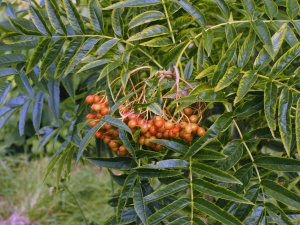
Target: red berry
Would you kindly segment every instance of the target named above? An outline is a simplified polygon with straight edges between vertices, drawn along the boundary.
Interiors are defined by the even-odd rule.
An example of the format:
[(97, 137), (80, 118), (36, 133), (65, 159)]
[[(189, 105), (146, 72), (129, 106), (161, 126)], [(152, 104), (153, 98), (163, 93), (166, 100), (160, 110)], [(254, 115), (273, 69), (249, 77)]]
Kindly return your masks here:
[(163, 133), (163, 137), (167, 139), (167, 138), (171, 137), (169, 135), (169, 130), (167, 130)]
[(90, 113), (86, 115), (86, 120), (89, 120), (94, 119), (97, 117), (95, 116), (97, 115)]
[(140, 145), (144, 145), (145, 143), (145, 138), (142, 136), (141, 136), (138, 141), (138, 142)]
[(117, 147), (113, 148), (110, 149), (114, 152), (118, 152), (119, 148)]
[(148, 130), (148, 125), (144, 123), (145, 124), (141, 124), (141, 125), (140, 128), (141, 126), (141, 131), (142, 133), (146, 133)]
[(105, 107), (102, 107), (101, 110), (101, 114), (103, 115), (107, 115), (109, 112), (109, 108)]
[(97, 113), (96, 117), (97, 119), (101, 119), (102, 118), (102, 114), (101, 113)]
[(101, 101), (101, 97), (97, 95), (95, 95), (94, 98), (94, 102), (97, 103)]
[(154, 149), (157, 151), (161, 151), (163, 148), (163, 146), (158, 144), (156, 145), (155, 145)]
[(103, 136), (104, 136), (102, 132), (98, 131), (97, 133), (96, 131), (95, 137), (99, 139), (103, 138)]
[(138, 115), (133, 113), (134, 114), (132, 114), (128, 116), (129, 120), (134, 120), (138, 118)]
[(154, 123), (157, 128), (161, 128), (164, 124), (164, 121), (162, 120), (156, 120)]
[(126, 148), (124, 147), (126, 146), (121, 145), (118, 150), (118, 154), (122, 156), (124, 156), (128, 154), (128, 152)]
[(91, 121), (89, 124), (89, 125), (91, 128), (95, 127), (98, 123), (98, 121)]
[(144, 136), (147, 138), (148, 138), (152, 135), (151, 134), (148, 130), (148, 132), (146, 132)]
[(170, 121), (166, 121), (164, 125), (165, 129), (169, 130), (173, 128), (174, 128), (174, 123), (173, 123)]
[(116, 141), (111, 140), (108, 144), (109, 147), (111, 148), (115, 148), (119, 146), (118, 143), (114, 142)]
[(97, 112), (101, 110), (102, 106), (102, 105), (98, 103), (94, 103), (93, 105), (92, 103), (91, 110), (93, 111), (97, 111)]
[(107, 131), (111, 129), (112, 129), (112, 125), (108, 123), (105, 123), (103, 126), (103, 128), (107, 130)]
[(199, 127), (197, 131), (197, 135), (201, 137), (205, 134), (205, 129), (203, 127)]
[(157, 132), (156, 127), (153, 125), (152, 125), (149, 130), (150, 134), (155, 135)]
[(196, 133), (198, 129), (198, 125), (196, 123), (192, 123), (190, 124), (192, 128), (192, 132), (195, 133)]
[(154, 122), (158, 121), (162, 121), (164, 119), (160, 116), (155, 116), (154, 118)]
[(112, 139), (108, 136), (104, 136), (103, 140), (105, 144), (108, 144), (111, 140)]
[(156, 132), (156, 137), (160, 139), (161, 138), (163, 137), (163, 133), (159, 132), (157, 134)]
[(193, 136), (191, 134), (187, 134), (187, 133), (183, 136), (186, 136), (184, 138), (187, 142), (191, 142), (193, 140)]
[(137, 122), (134, 118), (132, 121), (131, 119), (128, 123), (129, 128), (133, 129), (137, 126)]
[(189, 107), (188, 107), (184, 109), (183, 110), (184, 114), (188, 116), (191, 116), (193, 113), (193, 109)]
[(180, 125), (180, 126), (183, 130), (187, 125), (187, 123), (185, 122), (181, 122)]
[(88, 95), (85, 100), (87, 104), (91, 104), (94, 103), (94, 96), (92, 95)]
[(197, 115), (193, 115), (189, 117), (190, 122), (193, 123), (197, 123), (199, 118), (198, 117)]
[(185, 131), (187, 134), (191, 134), (192, 132), (192, 128), (191, 124), (189, 124), (185, 127)]

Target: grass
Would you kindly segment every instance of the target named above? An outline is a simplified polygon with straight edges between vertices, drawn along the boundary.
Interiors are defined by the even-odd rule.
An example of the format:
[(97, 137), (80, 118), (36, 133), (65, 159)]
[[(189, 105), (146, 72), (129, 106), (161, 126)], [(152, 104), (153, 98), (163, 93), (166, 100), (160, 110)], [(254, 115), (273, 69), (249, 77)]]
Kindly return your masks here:
[(106, 220), (109, 216), (113, 214), (113, 209), (107, 203), (111, 195), (109, 174), (105, 171), (98, 168), (94, 168), (90, 165), (73, 168), (70, 180), (65, 182), (65, 184), (58, 190), (51, 184), (55, 184), (55, 177), (49, 177), (44, 184), (42, 180), (48, 163), (48, 159), (43, 159), (32, 161), (28, 161), (25, 156), (16, 158), (10, 157), (5, 157), (0, 160), (0, 218), (5, 220), (15, 213), (25, 216), (33, 223), (62, 225), (67, 224), (79, 225), (93, 222), (100, 224)]

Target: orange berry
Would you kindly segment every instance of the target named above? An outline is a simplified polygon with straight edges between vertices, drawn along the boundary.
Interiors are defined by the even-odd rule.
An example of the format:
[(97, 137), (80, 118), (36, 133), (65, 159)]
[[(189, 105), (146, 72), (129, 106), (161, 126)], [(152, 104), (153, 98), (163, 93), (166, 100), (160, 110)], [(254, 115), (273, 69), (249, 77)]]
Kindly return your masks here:
[(102, 106), (101, 104), (95, 103), (93, 105), (92, 103), (91, 110), (93, 111), (97, 111), (97, 112), (101, 110)]
[(89, 120), (94, 119), (97, 117), (95, 116), (97, 115), (90, 113), (86, 115), (86, 120)]
[(95, 127), (98, 123), (98, 121), (91, 121), (89, 124), (89, 125), (91, 128)]
[(141, 125), (140, 128), (141, 126), (141, 131), (142, 133), (146, 133), (148, 130), (148, 125), (144, 123), (144, 124)]
[(191, 134), (192, 132), (192, 128), (191, 124), (189, 124), (185, 127), (185, 131), (187, 134)]
[(190, 116), (193, 114), (193, 109), (189, 107), (185, 108), (184, 107), (183, 111), (185, 115)]
[(165, 129), (169, 130), (173, 128), (174, 128), (174, 123), (173, 123), (170, 121), (166, 121), (164, 125)]
[(95, 95), (94, 98), (94, 102), (97, 103), (101, 101), (101, 97), (97, 95)]
[(155, 135), (157, 132), (156, 127), (153, 125), (152, 125), (149, 130), (150, 134)]
[(138, 141), (138, 142), (140, 145), (144, 145), (145, 143), (145, 138), (142, 136), (141, 136)]
[(88, 95), (85, 100), (85, 101), (87, 104), (91, 104), (94, 103), (94, 96), (92, 95)]
[(192, 131), (194, 133), (196, 133), (198, 129), (198, 125), (194, 123), (189, 124), (191, 125)]
[(108, 114), (110, 109), (106, 107), (102, 107), (101, 110), (101, 114), (103, 115), (107, 115)]
[(161, 138), (163, 137), (163, 133), (159, 132), (157, 134), (156, 132), (156, 137), (160, 139)]
[(119, 146), (118, 143), (114, 142), (116, 141), (111, 140), (108, 144), (109, 147), (111, 148), (115, 148)]
[(103, 138), (103, 136), (104, 136), (102, 132), (98, 131), (97, 133), (96, 131), (95, 137), (99, 139)]
[(164, 124), (164, 121), (162, 120), (156, 120), (154, 123), (157, 128), (161, 128)]
[(197, 115), (193, 115), (189, 117), (190, 122), (193, 123), (197, 123), (199, 118), (198, 117)]
[(131, 119), (128, 123), (129, 128), (133, 129), (137, 126), (137, 122), (134, 118), (132, 121)]
[(203, 127), (199, 127), (197, 131), (197, 135), (201, 137), (204, 136), (205, 132), (205, 129)]

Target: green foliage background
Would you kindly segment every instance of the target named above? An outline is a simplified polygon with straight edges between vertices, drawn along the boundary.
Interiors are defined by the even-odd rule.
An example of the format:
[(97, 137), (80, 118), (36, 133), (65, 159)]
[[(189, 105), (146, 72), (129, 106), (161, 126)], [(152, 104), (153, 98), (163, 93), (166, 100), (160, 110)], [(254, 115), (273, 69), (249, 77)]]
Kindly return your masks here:
[[(74, 156), (79, 160), (89, 160), (99, 166), (107, 167), (117, 183), (123, 186), (122, 192), (109, 202), (116, 207), (116, 214), (105, 224), (299, 224), (300, 199), (299, 195), (300, 111), (300, 77), (299, 60), (300, 48), (299, 37), (300, 33), (299, 4), (297, 0), (232, 1), (218, 0), (193, 1), (181, 0), (128, 0), (124, 1), (96, 0), (75, 4), (70, 0), (44, 0), (41, 5), (34, 1), (17, 12), (12, 5), (3, 1), (0, 9), (6, 12), (1, 24), (0, 60), (1, 94), (0, 127), (10, 118), (17, 121), (20, 135), (28, 135), (27, 122), (32, 122), (32, 128), (40, 140), (38, 149), (43, 149), (49, 143), (61, 146), (55, 152), (48, 168), (49, 173), (56, 164), (58, 181), (62, 173), (69, 174)], [(111, 108), (115, 108), (133, 96), (132, 83), (137, 84), (143, 80), (151, 91), (147, 93), (146, 108), (159, 115), (164, 101), (163, 94), (176, 94), (189, 88), (188, 96), (171, 100), (170, 110), (177, 110), (199, 101), (206, 104), (206, 110), (203, 115), (203, 124), (208, 130), (203, 137), (195, 139), (191, 145), (176, 140), (168, 141), (156, 140), (168, 149), (160, 153), (144, 149), (133, 141), (127, 126), (107, 115), (103, 120), (112, 122), (122, 130), (120, 137), (133, 157), (112, 157), (102, 143), (92, 143), (95, 132), (101, 127), (102, 123), (87, 132), (84, 115), (88, 111), (83, 98), (89, 93), (104, 91), (108, 95)], [(175, 70), (180, 82), (160, 80), (156, 73), (168, 69)], [(120, 169), (123, 173), (112, 173), (111, 169)]]

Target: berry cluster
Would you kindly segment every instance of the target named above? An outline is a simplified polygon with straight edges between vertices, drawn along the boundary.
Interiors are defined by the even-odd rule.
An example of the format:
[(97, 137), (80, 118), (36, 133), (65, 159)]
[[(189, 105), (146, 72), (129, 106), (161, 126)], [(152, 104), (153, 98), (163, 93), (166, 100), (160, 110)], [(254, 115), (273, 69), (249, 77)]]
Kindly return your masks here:
[[(203, 136), (205, 132), (204, 128), (198, 126), (199, 119), (198, 115), (195, 115), (193, 109), (189, 107), (184, 109), (182, 113), (184, 118), (179, 122), (174, 122), (171, 120), (166, 120), (160, 116), (155, 116), (151, 119), (146, 119), (140, 114), (136, 114), (121, 106), (120, 111), (123, 120), (134, 133), (138, 127), (140, 130), (140, 136), (138, 142), (140, 144), (148, 147), (157, 151), (162, 150), (163, 146), (152, 142), (153, 139), (165, 139), (180, 138), (190, 143), (196, 135)], [(103, 139), (104, 143), (110, 147), (112, 151), (117, 153), (121, 156), (128, 155), (128, 150), (120, 143), (122, 143), (119, 138), (119, 132), (118, 128), (106, 123), (99, 130), (96, 134), (96, 138)], [(96, 126), (101, 118), (105, 115), (109, 113), (109, 108), (106, 96), (90, 95), (86, 97), (86, 103), (90, 105), (92, 112), (86, 115), (86, 120), (93, 120), (89, 122), (89, 126), (92, 127)]]

